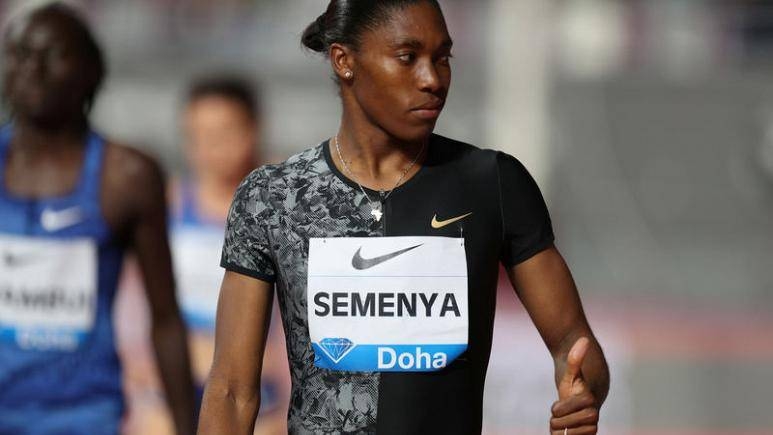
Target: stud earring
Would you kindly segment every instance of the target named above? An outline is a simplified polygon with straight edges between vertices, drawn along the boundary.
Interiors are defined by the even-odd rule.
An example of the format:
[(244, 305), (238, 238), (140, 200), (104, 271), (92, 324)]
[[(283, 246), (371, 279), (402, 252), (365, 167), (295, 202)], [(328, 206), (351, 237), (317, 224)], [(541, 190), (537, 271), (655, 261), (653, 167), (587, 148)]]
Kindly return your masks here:
[(344, 74), (344, 77), (348, 80), (352, 78), (353, 76), (353, 72), (351, 70), (347, 70)]

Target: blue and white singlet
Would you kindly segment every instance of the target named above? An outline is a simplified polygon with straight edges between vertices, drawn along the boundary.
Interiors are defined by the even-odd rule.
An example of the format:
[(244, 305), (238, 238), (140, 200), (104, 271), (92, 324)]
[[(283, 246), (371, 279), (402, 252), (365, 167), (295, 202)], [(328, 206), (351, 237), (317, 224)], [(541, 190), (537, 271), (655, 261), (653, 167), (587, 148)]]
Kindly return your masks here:
[(112, 309), (124, 251), (114, 238), (103, 216), (100, 197), (105, 141), (94, 132), (89, 133), (78, 183), (73, 191), (66, 195), (43, 198), (24, 198), (7, 192), (4, 173), (12, 131), (10, 125), (0, 130), (0, 433), (81, 433), (100, 434), (117, 433), (123, 410), (120, 363), (115, 349)]

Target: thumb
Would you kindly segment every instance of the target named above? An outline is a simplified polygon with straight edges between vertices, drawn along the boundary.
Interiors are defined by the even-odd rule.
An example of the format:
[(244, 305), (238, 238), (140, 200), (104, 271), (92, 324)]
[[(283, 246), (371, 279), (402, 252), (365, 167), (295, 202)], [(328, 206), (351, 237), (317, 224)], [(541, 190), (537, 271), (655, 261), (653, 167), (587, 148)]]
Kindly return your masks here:
[(590, 345), (590, 340), (586, 337), (581, 337), (573, 345), (568, 354), (566, 364), (566, 369), (563, 376), (559, 390), (560, 396), (567, 396), (571, 395), (575, 381), (582, 380), (582, 365), (589, 349)]

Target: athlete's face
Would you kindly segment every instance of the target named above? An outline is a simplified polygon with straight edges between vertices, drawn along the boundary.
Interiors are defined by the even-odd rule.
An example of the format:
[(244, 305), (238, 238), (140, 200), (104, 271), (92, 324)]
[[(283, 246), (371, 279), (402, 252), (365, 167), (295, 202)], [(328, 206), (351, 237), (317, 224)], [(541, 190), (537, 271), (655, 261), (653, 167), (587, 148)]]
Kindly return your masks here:
[(186, 153), (195, 175), (199, 177), (213, 177), (225, 182), (240, 181), (255, 164), (255, 153), (258, 137), (257, 123), (240, 104), (228, 98), (216, 95), (198, 97), (188, 105), (184, 114), (183, 125), (186, 142)]
[(445, 103), (449, 90), (451, 79), (450, 59), (452, 43), (442, 13), (429, 2), (422, 2), (393, 11), (388, 21), (374, 29), (367, 31), (362, 35), (360, 48), (353, 54), (355, 60), (354, 75), (351, 87), (354, 98), (369, 119), (390, 135), (406, 141), (417, 141), (426, 138), (433, 130)]
[(15, 114), (33, 119), (45, 121), (54, 121), (65, 118), (71, 118), (73, 113), (82, 113), (85, 101), (94, 84), (96, 74), (93, 62), (86, 60), (85, 52), (74, 28), (74, 23), (53, 12), (32, 14), (26, 21), (13, 26), (6, 36), (4, 43), (4, 78), (3, 93), (6, 100)]

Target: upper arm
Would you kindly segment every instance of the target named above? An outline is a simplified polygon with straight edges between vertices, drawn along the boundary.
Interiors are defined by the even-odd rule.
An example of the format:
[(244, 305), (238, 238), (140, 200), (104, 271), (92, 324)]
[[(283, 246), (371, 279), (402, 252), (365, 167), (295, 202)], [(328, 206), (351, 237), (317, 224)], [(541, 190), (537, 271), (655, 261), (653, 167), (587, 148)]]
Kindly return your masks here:
[(592, 336), (591, 331), (586, 319), (578, 292), (570, 272), (562, 256), (555, 247), (551, 246), (523, 262), (507, 269), (508, 275), (519, 297), (553, 356), (566, 344), (571, 345), (578, 336)]
[(255, 394), (259, 389), (259, 384), (266, 338), (270, 321), (273, 293), (273, 287), (271, 283), (234, 272), (226, 271), (221, 287), (218, 302), (214, 359), (209, 381), (210, 385), (230, 391), (240, 396)]
[(113, 208), (120, 210), (120, 219), (128, 246), (135, 255), (141, 272), (153, 319), (157, 320), (178, 314), (177, 303), (175, 297), (173, 271), (167, 231), (167, 211), (164, 174), (156, 161), (138, 151), (116, 145), (110, 148), (108, 167), (113, 174), (108, 175), (110, 188), (109, 199), (113, 204)]
[(253, 411), (257, 412), (257, 405), (259, 401), (260, 377), (273, 297), (273, 286), (276, 274), (271, 252), (268, 228), (271, 224), (271, 211), (265, 179), (256, 170), (246, 178), (237, 189), (228, 216), (221, 260), (221, 264), (226, 270), (220, 291), (216, 320), (215, 354), (207, 388), (207, 396), (213, 398), (229, 397), (242, 411), (251, 410), (245, 415), (244, 426), (254, 422)]
[(525, 167), (515, 157), (499, 152), (497, 157), (503, 237), (500, 258), (518, 295), (552, 354), (556, 354), (563, 342), (571, 338), (573, 334), (587, 326), (574, 282), (564, 260), (553, 244), (554, 238), (551, 219), (545, 202), (538, 186)]
[(530, 258), (539, 252), (552, 246), (554, 238), (550, 216), (543, 197), (537, 184), (524, 166), (515, 158), (507, 154), (499, 152), (497, 156), (497, 169), (500, 197), (500, 208), (502, 224), (502, 241), (500, 259), (503, 265), (507, 268), (514, 266)]
[(262, 171), (256, 170), (244, 179), (236, 191), (228, 216), (221, 259), (221, 266), (228, 270), (256, 279), (272, 283), (276, 282), (277, 270), (275, 264), (271, 245), (270, 228), (273, 224), (273, 209), (274, 205), (271, 201), (268, 180)]

